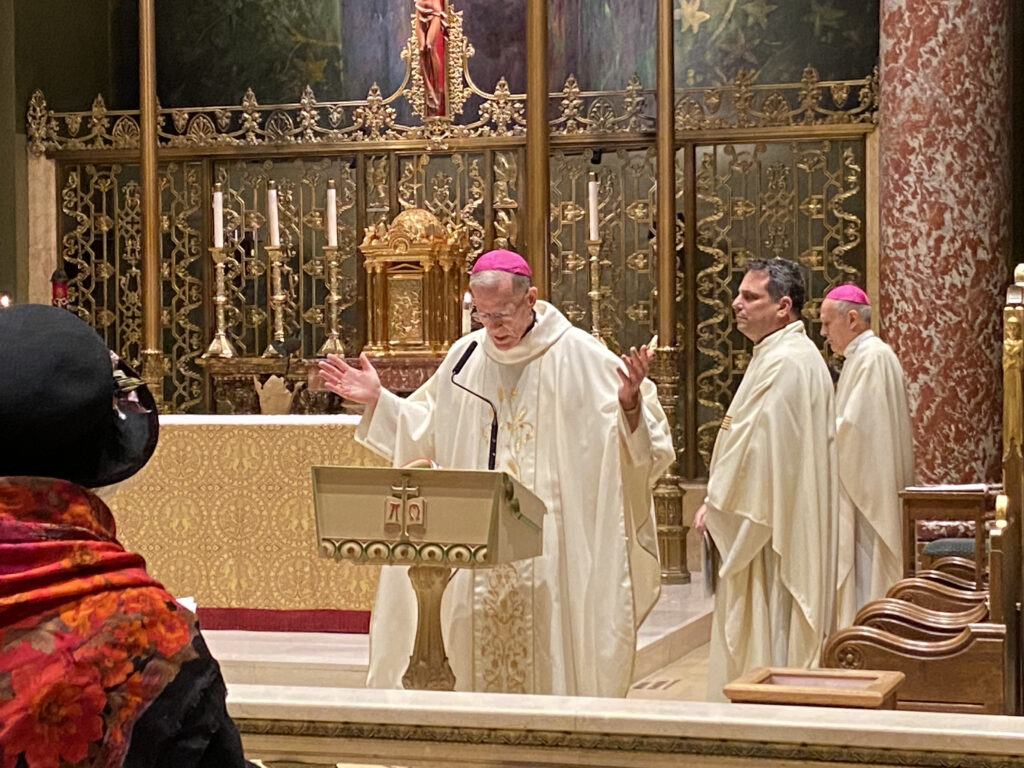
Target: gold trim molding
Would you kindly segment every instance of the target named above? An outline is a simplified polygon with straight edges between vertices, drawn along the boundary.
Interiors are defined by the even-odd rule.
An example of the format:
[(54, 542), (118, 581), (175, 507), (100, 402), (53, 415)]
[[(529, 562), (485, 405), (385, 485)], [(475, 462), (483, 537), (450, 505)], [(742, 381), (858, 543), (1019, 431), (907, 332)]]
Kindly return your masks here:
[[(481, 90), (469, 76), (468, 61), (473, 53), (458, 24), (453, 24), (449, 45), (456, 62), (449, 62), (449, 116), (423, 119), (422, 81), (413, 76), (408, 49), (403, 53), (408, 69), (401, 87), (385, 97), (375, 83), (363, 100), (319, 102), (308, 85), (297, 103), (262, 105), (250, 87), (239, 105), (207, 107), (159, 109), (157, 121), (158, 142), (161, 149), (257, 151), (275, 147), (292, 151), (298, 146), (322, 148), (408, 141), (441, 148), (450, 140), (521, 139), (525, 133), (525, 94), (511, 94), (506, 79), (500, 79), (492, 93)], [(742, 72), (730, 83), (714, 87), (675, 89), (674, 122), (677, 135), (705, 131), (762, 129), (846, 125), (873, 125), (878, 119), (878, 71), (861, 80), (821, 81), (815, 69), (807, 67), (799, 83), (759, 85), (752, 72)], [(634, 75), (621, 91), (582, 91), (574, 75), (568, 75), (561, 91), (549, 95), (551, 137), (622, 137), (649, 136), (654, 134), (653, 93)], [(28, 106), (27, 127), (30, 150), (37, 155), (60, 152), (139, 149), (139, 112), (108, 110), (101, 95), (96, 96), (89, 112), (59, 112), (49, 109), (43, 91), (35, 91)], [(411, 102), (417, 123), (400, 124), (393, 104), (403, 98)], [(465, 113), (471, 95), (479, 97), (475, 116)], [(454, 66), (460, 67), (458, 79), (454, 75)]]
[(487, 545), (475, 546), (429, 542), (425, 543), (404, 541), (392, 542), (381, 540), (338, 539), (326, 537), (320, 540), (320, 552), (325, 557), (342, 560), (349, 560), (359, 563), (382, 564), (386, 563), (411, 565), (416, 564), (428, 564), (434, 566), (466, 567), (472, 565), (489, 565)]
[[(399, 742), (407, 748), (412, 744), (430, 745), (433, 750), (443, 750), (443, 745), (558, 750), (571, 751), (576, 757), (585, 750), (593, 761), (602, 753), (601, 765), (637, 764), (644, 756), (683, 755), (760, 762), (769, 765), (804, 763), (822, 763), (832, 765), (907, 766), (944, 768), (953, 765), (975, 768), (1011, 768), (1024, 765), (1024, 756), (994, 755), (939, 750), (905, 750), (843, 745), (827, 745), (630, 734), (578, 733), (559, 731), (496, 729), (449, 726), (427, 726), (366, 723), (304, 721), (234, 718), (251, 759), (259, 759), (259, 745), (252, 737), (301, 737), (305, 739), (349, 740), (353, 743), (324, 746), (324, 751), (338, 750), (323, 762), (310, 762), (309, 741), (305, 741), (303, 766), (331, 768), (349, 756), (360, 754), (359, 740), (373, 745), (373, 754), (380, 760), (388, 759), (387, 742)], [(517, 763), (515, 753), (506, 752), (488, 764)], [(268, 768), (295, 764), (287, 760), (266, 759), (260, 762)], [(278, 741), (274, 753), (282, 754)]]

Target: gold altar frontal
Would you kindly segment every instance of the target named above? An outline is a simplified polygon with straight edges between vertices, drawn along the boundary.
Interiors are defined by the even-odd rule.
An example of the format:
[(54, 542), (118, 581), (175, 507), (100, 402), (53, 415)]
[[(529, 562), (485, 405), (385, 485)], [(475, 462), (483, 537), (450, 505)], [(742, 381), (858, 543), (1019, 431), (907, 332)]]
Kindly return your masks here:
[(194, 597), (199, 607), (299, 610), (324, 609), (366, 611), (371, 610), (380, 568), (332, 562), (317, 556), (310, 467), (319, 464), (382, 466), (387, 462), (354, 442), (355, 417), (252, 416), (162, 416), (159, 443), (149, 463), (130, 480), (115, 488), (107, 500), (117, 520), (119, 540), (129, 549), (145, 556), (150, 573), (176, 595)]

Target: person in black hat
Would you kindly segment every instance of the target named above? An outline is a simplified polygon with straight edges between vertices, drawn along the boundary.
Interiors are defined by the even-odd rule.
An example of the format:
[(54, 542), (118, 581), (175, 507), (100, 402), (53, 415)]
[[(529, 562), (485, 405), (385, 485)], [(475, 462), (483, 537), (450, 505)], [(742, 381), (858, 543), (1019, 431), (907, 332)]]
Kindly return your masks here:
[(40, 305), (21, 305), (0, 311), (0, 766), (146, 766), (245, 766), (239, 735), (226, 710), (224, 681), (199, 632), (196, 618), (147, 573), (143, 558), (124, 549), (117, 541), (115, 523), (109, 508), (89, 489), (116, 483), (136, 473), (151, 456), (157, 443), (158, 417), (154, 399), (137, 375), (110, 351), (91, 327), (64, 309)]

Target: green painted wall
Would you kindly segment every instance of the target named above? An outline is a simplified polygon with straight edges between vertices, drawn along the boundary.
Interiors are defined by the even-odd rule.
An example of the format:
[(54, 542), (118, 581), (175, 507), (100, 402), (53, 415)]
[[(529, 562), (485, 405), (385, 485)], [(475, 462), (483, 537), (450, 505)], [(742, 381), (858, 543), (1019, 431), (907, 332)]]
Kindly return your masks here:
[(24, 133), (24, 111), (34, 89), (42, 89), (51, 108), (62, 111), (88, 109), (97, 94), (101, 92), (110, 107), (111, 86), (110, 3), (106, 0), (18, 0), (15, 5), (15, 24), (16, 92), (22, 115), (20, 130)]
[(88, 110), (96, 94), (102, 94), (110, 107), (112, 94), (111, 0), (0, 0), (0, 292), (12, 295), (17, 302), (27, 300), (28, 234), (26, 136), (26, 111), (33, 90), (42, 89), (51, 109), (62, 110)]

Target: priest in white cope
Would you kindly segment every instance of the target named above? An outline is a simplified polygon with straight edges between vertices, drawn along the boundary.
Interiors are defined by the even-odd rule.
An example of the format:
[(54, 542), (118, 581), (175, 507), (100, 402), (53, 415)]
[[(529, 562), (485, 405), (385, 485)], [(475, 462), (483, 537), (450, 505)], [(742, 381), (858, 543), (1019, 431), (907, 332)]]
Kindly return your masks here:
[(900, 491), (914, 482), (913, 449), (905, 380), (901, 366), (893, 350), (870, 330), (870, 301), (864, 291), (853, 285), (840, 285), (827, 293), (820, 311), (822, 332), (833, 351), (845, 358), (836, 393), (837, 443), (839, 478), (838, 627), (851, 626), (859, 607), (880, 597), (902, 576), (902, 536)]
[[(484, 400), (454, 385), (451, 379), (494, 403), (499, 424), (495, 469), (507, 471), (532, 490), (548, 506), (543, 529), (543, 553), (535, 558), (480, 571), (458, 570), (441, 600), (443, 634), (457, 689), (597, 696), (624, 696), (632, 680), (637, 629), (659, 595), (660, 575), (651, 487), (673, 458), (670, 432), (653, 383), (646, 378), (650, 354), (645, 345), (618, 358), (597, 339), (575, 327), (552, 305), (538, 299), (527, 262), (508, 250), (483, 253), (472, 266), (469, 284), (481, 328), (456, 341), (434, 375), (405, 401), (382, 388), (375, 370), (364, 355), (356, 369), (333, 355), (320, 364), (328, 389), (367, 406), (355, 438), (399, 466), (417, 458), (434, 458), (443, 468), (488, 469), (491, 408)], [(404, 568), (384, 568), (371, 620), (368, 687), (399, 687), (413, 647), (417, 605)]]
[(818, 662), (822, 643), (832, 629), (835, 591), (836, 495), (835, 421), (832, 381), (820, 351), (807, 336), (800, 316), (806, 293), (799, 265), (783, 259), (750, 261), (732, 305), (738, 330), (755, 343), (750, 362), (719, 430), (710, 465), (707, 499), (695, 516), (695, 529), (709, 532), (722, 558), (716, 586), (709, 657), (709, 700), (723, 700), (722, 686), (756, 666), (811, 667)]

